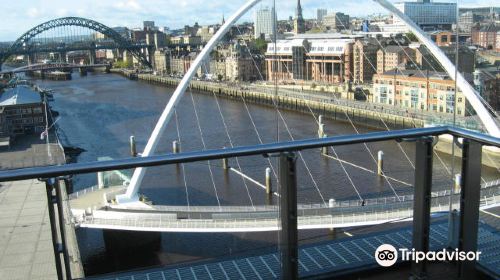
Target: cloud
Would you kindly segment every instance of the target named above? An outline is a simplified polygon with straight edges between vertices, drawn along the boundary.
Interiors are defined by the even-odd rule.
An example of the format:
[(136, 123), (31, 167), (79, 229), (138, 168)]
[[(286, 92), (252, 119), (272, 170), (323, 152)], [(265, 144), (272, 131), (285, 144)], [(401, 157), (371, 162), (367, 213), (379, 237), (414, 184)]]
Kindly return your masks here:
[(129, 10), (133, 11), (137, 11), (142, 10), (142, 6), (135, 0), (126, 0), (128, 1), (124, 1), (116, 3), (114, 6), (119, 9)]
[[(168, 26), (175, 29), (198, 22), (203, 25), (220, 22), (223, 12), (226, 19), (248, 0), (139, 0), (87, 0), (83, 1), (51, 0), (50, 7), (57, 7), (52, 9), (46, 8), (49, 6), (45, 2), (29, 0), (15, 0), (2, 7), (2, 27), (0, 31), (0, 41), (14, 40), (20, 35), (31, 28), (45, 21), (64, 16), (79, 16), (93, 19), (109, 26), (127, 25), (129, 27), (140, 27), (143, 20), (154, 20), (158, 26)], [(342, 0), (301, 0), (305, 18), (315, 18), (317, 8), (325, 8), (331, 11), (340, 11), (353, 16), (358, 16), (376, 13), (386, 13), (373, 0), (366, 0), (347, 1)], [(278, 18), (283, 19), (294, 14), (296, 0), (276, 0)], [(483, 6), (492, 5), (492, 0), (460, 0), (459, 4), (465, 6), (479, 5)], [(250, 11), (239, 21), (249, 21), (253, 20), (254, 11)], [(263, 0), (256, 8), (272, 5), (272, 0)], [(448, 0), (452, 3), (456, 0)]]

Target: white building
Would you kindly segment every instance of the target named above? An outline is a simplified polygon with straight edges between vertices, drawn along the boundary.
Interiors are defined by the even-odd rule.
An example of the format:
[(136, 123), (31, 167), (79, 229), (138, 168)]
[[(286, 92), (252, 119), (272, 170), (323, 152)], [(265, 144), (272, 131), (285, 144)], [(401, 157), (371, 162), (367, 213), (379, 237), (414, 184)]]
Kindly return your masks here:
[[(457, 3), (435, 2), (431, 0), (418, 0), (415, 2), (400, 2), (395, 4), (396, 9), (397, 8), (422, 28), (425, 30), (444, 29), (451, 29), (452, 24), (456, 24)], [(400, 20), (395, 17), (394, 20), (394, 24), (403, 24)]]
[(275, 26), (276, 21), (275, 18), (276, 14), (274, 8), (269, 9), (267, 7), (256, 11), (255, 16), (255, 26), (254, 31), (255, 29), (254, 36), (255, 38), (259, 38), (263, 33), (266, 38), (271, 38), (274, 36)]
[(320, 23), (323, 21), (324, 16), (328, 15), (327, 14), (327, 9), (317, 9), (317, 22)]

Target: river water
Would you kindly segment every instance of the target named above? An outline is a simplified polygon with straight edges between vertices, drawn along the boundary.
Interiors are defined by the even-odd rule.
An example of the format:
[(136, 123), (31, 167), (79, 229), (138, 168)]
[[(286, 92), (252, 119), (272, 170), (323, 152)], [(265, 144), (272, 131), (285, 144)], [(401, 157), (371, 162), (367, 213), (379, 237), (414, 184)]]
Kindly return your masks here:
[[(95, 161), (100, 157), (129, 158), (129, 135), (136, 135), (138, 151), (142, 151), (161, 112), (171, 96), (173, 89), (138, 81), (132, 81), (115, 74), (90, 74), (82, 78), (75, 72), (71, 81), (36, 80), (40, 86), (53, 89), (55, 100), (51, 106), (61, 115), (58, 124), (62, 131), (61, 139), (64, 144), (86, 149), (78, 158), (79, 162)], [(204, 149), (196, 116), (197, 112), (206, 149), (259, 144), (259, 139), (251, 120), (253, 119), (263, 143), (275, 142), (278, 136), (280, 141), (291, 140), (288, 129), (295, 140), (317, 137), (317, 126), (313, 117), (309, 114), (287, 111), (282, 111), (287, 126), (281, 121), (277, 124), (276, 110), (270, 107), (248, 104), (248, 112), (242, 102), (223, 99), (218, 99), (231, 141), (229, 140), (214, 96), (188, 91), (178, 106), (177, 113), (182, 151), (192, 151)], [(117, 255), (106, 253), (100, 230), (79, 229), (77, 233), (86, 275), (92, 275), (144, 267), (173, 264), (195, 260), (275, 248), (277, 233), (210, 234), (206, 233), (163, 233), (161, 250), (157, 252), (134, 252)], [(320, 150), (304, 151), (298, 161), (298, 202), (303, 203), (319, 203), (334, 198), (338, 200), (364, 198), (382, 195), (404, 194), (411, 190), (407, 185), (394, 181), (390, 184), (371, 173), (357, 167), (376, 171), (376, 164), (364, 145), (335, 147), (335, 151), (341, 159), (348, 161), (353, 165), (344, 164), (345, 172), (338, 161), (320, 156)], [(248, 181), (245, 184), (240, 176), (232, 172), (224, 172), (219, 161), (211, 163), (213, 174), (212, 181), (207, 162), (185, 164), (186, 183), (180, 167), (172, 166), (149, 168), (140, 192), (152, 199), (155, 204), (176, 205), (259, 205), (268, 203), (264, 189)], [(384, 167), (386, 174), (405, 182), (412, 183), (414, 174), (412, 165), (394, 141), (366, 145), (376, 158), (377, 151), (382, 150), (385, 155)], [(243, 172), (258, 181), (264, 183), (264, 169), (270, 165), (263, 157), (239, 158)], [(171, 153), (172, 141), (178, 138), (176, 122), (172, 121), (168, 126), (158, 146), (157, 154)], [(343, 135), (356, 133), (351, 124), (326, 119), (325, 123), (327, 135)], [(434, 190), (445, 189), (450, 177), (439, 160), (434, 160)], [(96, 184), (96, 174), (75, 176), (75, 189), (82, 189)], [(301, 232), (300, 238), (306, 239), (325, 236), (327, 231), (316, 231)], [(402, 143), (401, 147), (413, 163), (414, 160), (414, 144)], [(497, 173), (485, 169), (486, 177), (499, 177)], [(360, 133), (374, 131), (369, 128), (356, 126)], [(448, 156), (440, 155), (449, 168), (451, 162)], [(238, 167), (236, 160), (230, 159), (230, 166)]]

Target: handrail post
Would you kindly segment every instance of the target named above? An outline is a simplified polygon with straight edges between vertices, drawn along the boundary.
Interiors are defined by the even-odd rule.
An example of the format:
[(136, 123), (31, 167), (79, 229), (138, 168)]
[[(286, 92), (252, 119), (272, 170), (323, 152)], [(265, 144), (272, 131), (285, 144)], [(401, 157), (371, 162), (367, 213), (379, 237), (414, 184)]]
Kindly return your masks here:
[[(479, 215), (481, 180), (482, 145), (478, 142), (464, 138), (462, 150), (462, 167), (461, 180), (460, 207), (459, 243), (458, 250), (466, 252), (477, 252), (478, 225)], [(459, 279), (475, 279), (476, 273), (476, 260), (459, 262)]]
[[(413, 218), (413, 223), (412, 246), (416, 251), (427, 253), (429, 249), (430, 215), (432, 180), (433, 152), (432, 138), (426, 137), (417, 140), (416, 144), (415, 175)], [(411, 265), (411, 274), (414, 279), (427, 279), (427, 264), (426, 260), (418, 262), (413, 261)]]
[(53, 193), (54, 186), (56, 182), (54, 177), (53, 178), (45, 179), (46, 191), (48, 211), (50, 223), (52, 240), (57, 276), (58, 280), (63, 280), (63, 276), (61, 260), (60, 253), (61, 251), (59, 247), (57, 229), (55, 213), (54, 206), (55, 199)]
[(64, 215), (63, 204), (63, 198), (61, 189), (61, 185), (59, 179), (56, 179), (54, 186), (56, 193), (56, 204), (58, 212), (59, 229), (60, 233), (62, 249), (66, 279), (72, 279), (71, 275), (71, 271), (69, 259), (69, 254), (68, 250), (67, 243), (65, 228), (66, 228), (65, 223), (66, 219)]
[(281, 279), (293, 280), (298, 279), (298, 241), (297, 218), (297, 191), (296, 168), (296, 156), (294, 152), (284, 152), (280, 154), (279, 177), (280, 192), (281, 222), (281, 242), (280, 246), (281, 254)]

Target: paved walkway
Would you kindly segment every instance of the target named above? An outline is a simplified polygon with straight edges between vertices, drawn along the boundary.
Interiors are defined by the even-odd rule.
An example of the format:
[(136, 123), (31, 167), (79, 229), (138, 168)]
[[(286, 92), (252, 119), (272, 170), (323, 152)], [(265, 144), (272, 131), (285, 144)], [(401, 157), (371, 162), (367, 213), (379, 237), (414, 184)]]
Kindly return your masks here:
[(45, 187), (44, 183), (33, 180), (0, 183), (0, 279), (6, 280), (15, 279), (57, 279), (55, 265), (54, 255), (52, 246), (50, 226), (47, 207)]

